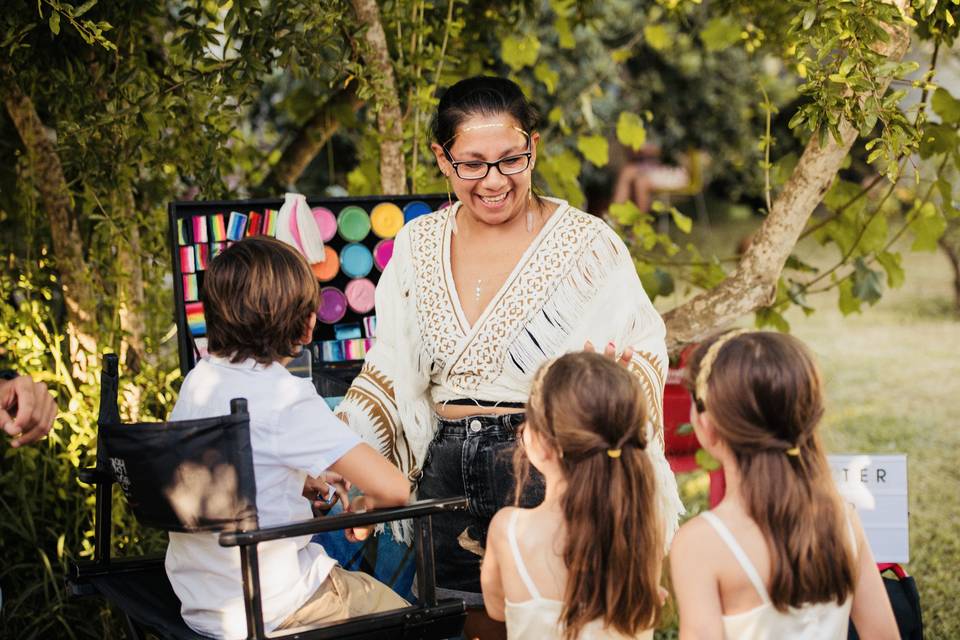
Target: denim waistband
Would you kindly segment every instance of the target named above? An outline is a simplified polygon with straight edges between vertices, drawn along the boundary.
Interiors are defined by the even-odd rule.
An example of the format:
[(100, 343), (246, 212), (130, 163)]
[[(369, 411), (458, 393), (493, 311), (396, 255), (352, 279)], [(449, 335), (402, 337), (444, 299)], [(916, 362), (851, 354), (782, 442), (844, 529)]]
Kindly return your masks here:
[[(499, 415), (484, 414), (464, 417), (459, 419), (447, 419), (437, 416), (437, 437), (460, 437), (464, 438), (502, 435), (513, 436), (519, 426), (525, 419), (525, 413), (508, 413)], [(478, 422), (480, 429), (475, 428)]]

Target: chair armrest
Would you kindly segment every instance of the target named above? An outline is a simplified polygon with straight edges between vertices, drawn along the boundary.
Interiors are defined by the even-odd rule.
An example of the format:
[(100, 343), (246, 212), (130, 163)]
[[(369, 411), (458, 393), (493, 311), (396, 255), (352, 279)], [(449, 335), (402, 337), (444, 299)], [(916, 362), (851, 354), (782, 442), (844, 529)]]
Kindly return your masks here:
[(88, 467), (80, 470), (78, 473), (79, 480), (86, 484), (95, 485), (101, 483), (113, 483), (113, 476), (107, 471), (98, 467)]
[(418, 518), (434, 515), (439, 513), (466, 509), (468, 503), (465, 497), (424, 500), (400, 507), (378, 509), (361, 513), (345, 513), (338, 515), (312, 519), (279, 526), (263, 528), (249, 531), (224, 532), (219, 535), (219, 546), (229, 547), (253, 544), (279, 539), (353, 528), (405, 519)]

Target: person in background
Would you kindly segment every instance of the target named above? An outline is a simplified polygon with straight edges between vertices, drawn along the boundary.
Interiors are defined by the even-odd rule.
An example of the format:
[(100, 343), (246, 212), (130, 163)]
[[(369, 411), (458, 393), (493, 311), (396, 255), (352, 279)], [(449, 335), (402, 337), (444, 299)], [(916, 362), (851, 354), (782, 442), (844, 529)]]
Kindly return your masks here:
[(687, 366), (687, 385), (695, 399), (690, 418), (700, 444), (723, 465), (727, 491), (720, 505), (686, 523), (677, 534), (670, 553), (671, 573), (680, 615), (680, 640), (726, 640), (774, 639), (846, 640), (851, 615), (860, 637), (881, 640), (900, 638), (891, 607), (857, 513), (840, 499), (816, 428), (824, 412), (821, 379), (810, 353), (800, 341), (786, 334), (738, 330), (714, 336), (698, 345)]
[(530, 464), (541, 472), (547, 484), (544, 502), (532, 509), (504, 508), (491, 521), (481, 575), (486, 610), (493, 619), (505, 620), (509, 640), (593, 640), (631, 638), (651, 639), (659, 608), (663, 534), (656, 496), (656, 480), (643, 426), (648, 416), (643, 393), (637, 379), (610, 358), (594, 353), (570, 353), (544, 365), (535, 376), (522, 430), (523, 455), (516, 455), (517, 476), (522, 483)]

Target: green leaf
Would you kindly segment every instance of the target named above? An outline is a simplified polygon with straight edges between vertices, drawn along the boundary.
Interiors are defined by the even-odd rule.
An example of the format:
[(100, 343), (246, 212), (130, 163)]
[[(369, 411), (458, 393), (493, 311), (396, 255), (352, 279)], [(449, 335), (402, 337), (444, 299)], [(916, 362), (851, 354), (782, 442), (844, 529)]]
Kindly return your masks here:
[(862, 254), (872, 253), (882, 248), (886, 243), (888, 232), (888, 226), (887, 221), (882, 212), (878, 212), (870, 221), (865, 228), (856, 249)]
[(737, 21), (729, 17), (724, 16), (710, 19), (706, 24), (700, 35), (705, 47), (708, 52), (719, 52), (738, 42), (741, 35), (741, 26)]
[(546, 182), (549, 191), (554, 195), (567, 200), (572, 205), (578, 207), (583, 206), (585, 198), (579, 183), (579, 179), (581, 171), (581, 161), (570, 149), (564, 149), (559, 153), (543, 153), (538, 156), (537, 170)]
[(841, 312), (844, 316), (860, 312), (861, 301), (853, 294), (853, 282), (848, 278), (841, 281), (838, 287), (839, 297), (838, 305)]
[(770, 327), (787, 334), (790, 330), (790, 326), (782, 314), (772, 307), (758, 309), (755, 315), (755, 323), (757, 328)]
[(853, 277), (852, 294), (871, 305), (875, 304), (882, 297), (882, 283), (880, 272), (870, 269), (862, 258), (857, 258)]
[(672, 294), (675, 289), (675, 283), (671, 274), (657, 267), (651, 271), (639, 273), (640, 280), (645, 292), (652, 299), (658, 296), (667, 296)]
[(936, 89), (932, 98), (932, 108), (942, 119), (945, 124), (954, 124), (960, 122), (960, 102), (956, 99), (946, 90), (941, 87)]
[(577, 142), (577, 148), (584, 156), (589, 161), (597, 167), (603, 167), (609, 162), (609, 144), (605, 137), (597, 135), (590, 136), (579, 136)]
[(687, 234), (691, 232), (692, 228), (692, 219), (682, 213), (675, 207), (671, 207), (670, 214), (673, 221), (681, 232)]
[(60, 31), (60, 15), (55, 9), (51, 14), (48, 21), (49, 27), (51, 31), (54, 35), (58, 35)]
[(920, 143), (919, 150), (921, 157), (925, 159), (937, 155), (950, 152), (957, 148), (960, 143), (955, 129), (951, 125), (933, 123), (929, 123), (925, 125)]
[(920, 209), (915, 220), (909, 225), (915, 237), (911, 250), (915, 251), (936, 251), (938, 247), (938, 241), (947, 228), (947, 221), (931, 202), (927, 202)]
[(619, 141), (635, 151), (639, 151), (646, 141), (646, 131), (642, 119), (637, 115), (630, 112), (624, 111), (620, 113), (616, 127), (616, 134)]
[(545, 85), (549, 94), (552, 95), (555, 93), (558, 81), (559, 81), (559, 73), (553, 69), (545, 62), (539, 62), (534, 69), (534, 77)]
[(637, 222), (644, 214), (631, 199), (625, 202), (611, 204), (608, 210), (611, 217), (617, 222), (625, 226), (630, 226)]
[(657, 51), (664, 51), (670, 47), (674, 41), (671, 33), (666, 26), (658, 24), (648, 24), (643, 27), (644, 38), (647, 44), (653, 49)]
[(876, 255), (878, 261), (887, 273), (887, 283), (890, 288), (899, 288), (904, 283), (905, 277), (904, 271), (901, 265), (902, 260), (900, 253), (882, 252)]
[(532, 35), (528, 34), (522, 37), (518, 37), (513, 35), (506, 36), (501, 42), (501, 56), (503, 61), (514, 71), (518, 71), (528, 66), (532, 66), (536, 61), (539, 53), (540, 45), (540, 41)]
[(699, 467), (708, 472), (717, 470), (721, 468), (720, 462), (715, 459), (709, 452), (702, 448), (697, 450), (695, 457), (695, 461)]
[(575, 48), (576, 42), (569, 20), (566, 16), (561, 16), (556, 21), (555, 25), (558, 38), (558, 43), (561, 49), (567, 49), (567, 50)]
[(812, 26), (817, 16), (817, 12), (815, 7), (809, 7), (804, 13), (802, 23), (802, 30), (808, 30)]

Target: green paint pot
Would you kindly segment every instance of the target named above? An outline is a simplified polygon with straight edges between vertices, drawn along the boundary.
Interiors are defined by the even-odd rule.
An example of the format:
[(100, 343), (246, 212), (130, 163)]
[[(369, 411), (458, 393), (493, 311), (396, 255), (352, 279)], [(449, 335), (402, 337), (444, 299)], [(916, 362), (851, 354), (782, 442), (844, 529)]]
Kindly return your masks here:
[(369, 234), (371, 227), (370, 217), (365, 210), (358, 206), (350, 205), (340, 211), (337, 220), (338, 228), (340, 236), (345, 240), (349, 242), (360, 242)]

